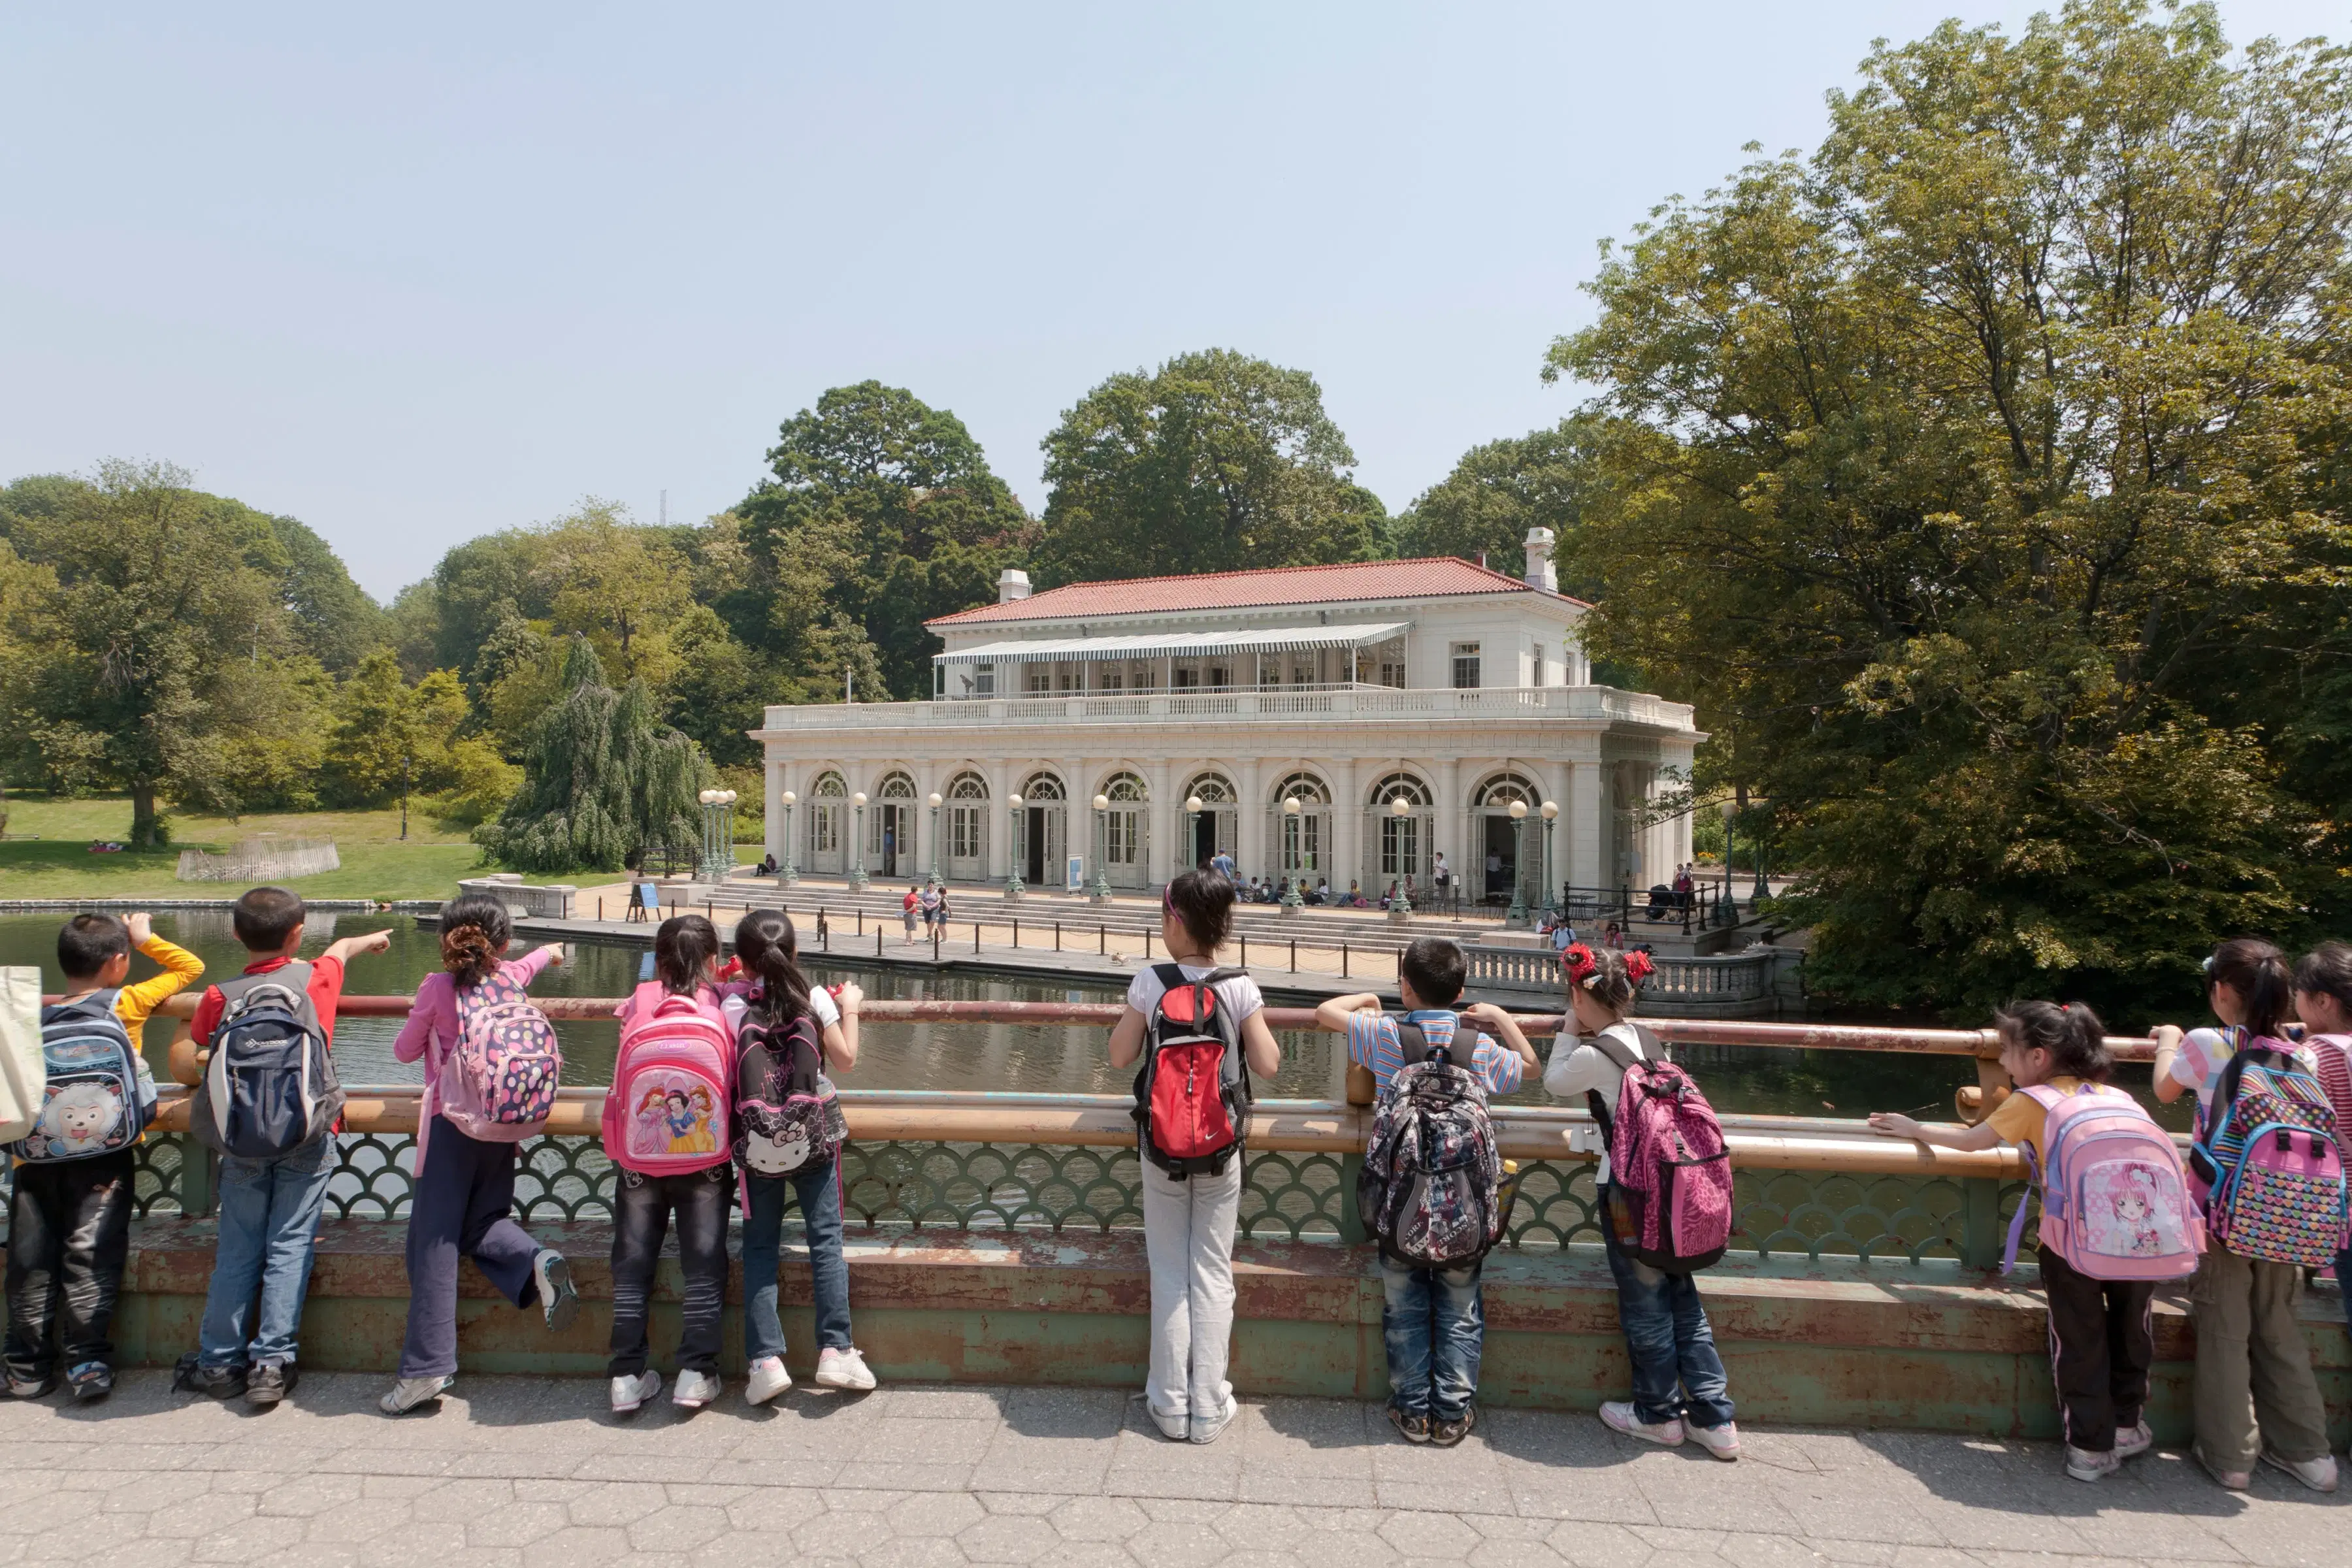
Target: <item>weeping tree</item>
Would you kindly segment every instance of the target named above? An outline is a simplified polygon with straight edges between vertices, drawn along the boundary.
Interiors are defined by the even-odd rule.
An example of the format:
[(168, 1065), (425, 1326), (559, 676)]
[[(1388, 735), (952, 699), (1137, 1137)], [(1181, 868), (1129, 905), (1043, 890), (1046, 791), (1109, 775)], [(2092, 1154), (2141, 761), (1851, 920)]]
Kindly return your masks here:
[(475, 837), (497, 861), (514, 869), (551, 873), (576, 868), (618, 869), (630, 852), (648, 844), (691, 844), (699, 833), (698, 794), (710, 780), (709, 763), (695, 742), (659, 721), (653, 698), (641, 679), (617, 690), (606, 683), (602, 664), (585, 637), (574, 637), (562, 668), (561, 700), (534, 723), (525, 739), (523, 784), (499, 819), (476, 828)]

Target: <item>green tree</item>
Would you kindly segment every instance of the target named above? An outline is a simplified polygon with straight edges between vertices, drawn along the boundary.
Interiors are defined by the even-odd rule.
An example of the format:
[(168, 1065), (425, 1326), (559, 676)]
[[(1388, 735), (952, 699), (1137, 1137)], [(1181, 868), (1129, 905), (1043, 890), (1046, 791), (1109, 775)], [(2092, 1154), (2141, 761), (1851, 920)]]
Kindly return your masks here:
[[(1393, 547), (1401, 556), (1486, 557), (1490, 567), (1514, 576), (1525, 575), (1525, 537), (1531, 527), (1554, 530), (1561, 563), (1572, 566), (1574, 540), (1588, 489), (1595, 480), (1590, 418), (1565, 419), (1552, 428), (1484, 444), (1466, 452), (1445, 479), (1423, 492), (1392, 524)], [(1597, 596), (1599, 584), (1562, 582), (1564, 590), (1588, 597)]]
[(1349, 479), (1355, 458), (1325, 408), (1313, 376), (1223, 349), (1178, 355), (1150, 374), (1116, 374), (1081, 398), (1043, 443), (1051, 492), (1035, 555), (1046, 584), (1360, 560), (1372, 557), (1386, 518), (1377, 500)]
[(2260, 673), (2297, 596), (2344, 596), (2347, 531), (2326, 487), (2344, 398), (2346, 227), (2352, 212), (2352, 89), (2343, 52), (2314, 43), (2230, 52), (2212, 8), (2079, 0), (2014, 37), (1949, 23), (1916, 44), (1875, 48), (1814, 157), (1758, 161), (1702, 201), (1664, 205), (1593, 282), (1599, 321), (1553, 347), (1548, 369), (1601, 386), (1597, 485), (1584, 503), (1578, 560), (1610, 585), (1593, 637), (1699, 707), (1701, 726), (1738, 738), (1738, 782), (1766, 795), (1776, 860), (1804, 871), (1789, 912), (1816, 928), (1810, 983), (1857, 1002), (1937, 1006), (1969, 1016), (2006, 996), (2072, 992), (2130, 1016), (2193, 994), (2196, 957), (2218, 936), (2250, 928), (2292, 934), (2299, 907), (2340, 896), (2307, 858), (2319, 815), (2282, 772)]
[(544, 531), (538, 565), (548, 579), (548, 616), (557, 634), (584, 634), (595, 646), (601, 660), (626, 681), (641, 679), (656, 689), (666, 682), (675, 664), (667, 628), (690, 604), (687, 562), (661, 531), (633, 525), (625, 508), (592, 498)]
[(630, 853), (649, 844), (692, 844), (700, 832), (697, 795), (710, 777), (709, 763), (691, 740), (657, 721), (653, 697), (641, 680), (616, 690), (605, 684), (603, 668), (588, 638), (575, 636), (565, 658), (562, 700), (543, 714), (530, 733), (523, 763), (523, 784), (499, 818), (475, 828), (474, 837), (495, 859), (518, 870), (552, 872), (577, 868), (617, 870)]
[(247, 561), (255, 535), (245, 519), (190, 488), (185, 474), (166, 466), (107, 463), (92, 482), (49, 486), (37, 507), (12, 510), (8, 531), (20, 554), (47, 569), (47, 577), (20, 608), (16, 637), (24, 652), (10, 727), (57, 784), (120, 786), (132, 797), (132, 841), (146, 847), (158, 841), (158, 796), (236, 810), (251, 783), (251, 765), (304, 710), (303, 683), (316, 665), (301, 649), (280, 580)]
[(369, 655), (337, 695), (335, 729), (325, 755), (329, 776), (344, 804), (372, 805), (397, 797), (402, 810), (402, 839), (407, 837), (409, 800), (413, 792), (432, 793), (456, 783), (457, 772), (449, 752), (468, 716), (468, 705), (455, 672), (438, 669), (413, 685), (404, 679), (394, 652), (385, 647)]
[(940, 646), (923, 621), (992, 599), (998, 570), (1024, 560), (1034, 530), (1009, 488), (990, 469), (982, 448), (951, 412), (929, 406), (908, 391), (870, 382), (827, 390), (814, 405), (785, 421), (768, 457), (772, 475), (711, 531), (709, 549), (717, 562), (740, 561), (735, 579), (751, 591), (710, 595), (740, 640), (767, 656), (776, 677), (793, 693), (838, 693), (845, 667), (857, 677), (860, 696), (929, 696), (930, 655)]

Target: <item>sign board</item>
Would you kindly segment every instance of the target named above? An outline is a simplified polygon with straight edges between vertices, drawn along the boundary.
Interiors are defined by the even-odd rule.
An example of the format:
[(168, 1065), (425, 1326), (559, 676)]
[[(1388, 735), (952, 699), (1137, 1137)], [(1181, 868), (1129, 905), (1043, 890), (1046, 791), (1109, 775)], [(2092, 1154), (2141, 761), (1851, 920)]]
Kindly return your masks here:
[(1067, 857), (1066, 871), (1066, 890), (1074, 893), (1083, 891), (1086, 884), (1085, 861), (1082, 856), (1074, 855)]

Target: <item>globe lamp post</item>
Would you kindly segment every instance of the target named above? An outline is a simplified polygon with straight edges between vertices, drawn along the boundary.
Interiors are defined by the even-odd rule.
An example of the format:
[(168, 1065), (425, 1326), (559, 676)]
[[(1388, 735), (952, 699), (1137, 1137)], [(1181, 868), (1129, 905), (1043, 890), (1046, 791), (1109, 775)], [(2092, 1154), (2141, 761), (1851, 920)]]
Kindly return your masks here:
[(930, 860), (929, 880), (935, 885), (943, 885), (940, 859), (940, 815), (942, 805), (942, 796), (937, 792), (931, 792), (927, 801), (930, 816)]
[(1560, 808), (1556, 801), (1545, 800), (1540, 806), (1542, 820), (1542, 869), (1545, 888), (1543, 908), (1546, 915), (1558, 915), (1561, 910), (1555, 900), (1556, 885), (1553, 880), (1553, 834)]
[(784, 814), (784, 827), (783, 839), (784, 856), (780, 876), (780, 887), (788, 888), (797, 886), (797, 877), (793, 827), (793, 812), (798, 798), (795, 791), (787, 790), (782, 793), (781, 801)]
[(1090, 802), (1097, 818), (1096, 872), (1094, 884), (1090, 890), (1090, 900), (1098, 904), (1108, 903), (1112, 896), (1107, 871), (1108, 847), (1108, 810), (1110, 803), (1106, 794), (1097, 794)]
[[(1390, 907), (1389, 914), (1392, 922), (1402, 923), (1411, 918), (1412, 911), (1407, 889), (1410, 874), (1400, 874), (1396, 883), (1396, 895)], [(1411, 815), (1411, 804), (1404, 795), (1399, 794), (1391, 798), (1389, 806), (1391, 816), (1401, 824)]]
[(1303, 805), (1297, 796), (1285, 796), (1281, 807), (1286, 819), (1284, 830), (1284, 886), (1279, 901), (1286, 913), (1296, 913), (1303, 905), (1293, 869), (1299, 858), (1298, 838)]
[(854, 794), (852, 799), (854, 813), (854, 861), (848, 879), (848, 886), (852, 891), (865, 891), (870, 884), (863, 861), (865, 840), (864, 814), (868, 796), (861, 791)]
[(1008, 845), (1008, 872), (1003, 892), (1005, 900), (1017, 902), (1024, 897), (1024, 889), (1021, 871), (1024, 847), (1022, 831), (1024, 799), (1018, 793), (1008, 795), (1007, 803), (1009, 820)]
[(1191, 795), (1184, 799), (1183, 805), (1188, 816), (1187, 845), (1188, 852), (1197, 859), (1198, 836), (1197, 830), (1199, 816), (1204, 805), (1202, 798), (1196, 795)]
[(1512, 871), (1513, 897), (1507, 914), (1507, 923), (1515, 927), (1524, 927), (1528, 922), (1528, 910), (1524, 895), (1524, 870), (1526, 846), (1525, 827), (1529, 808), (1524, 799), (1515, 799), (1510, 803), (1509, 814), (1514, 825), (1515, 858)]

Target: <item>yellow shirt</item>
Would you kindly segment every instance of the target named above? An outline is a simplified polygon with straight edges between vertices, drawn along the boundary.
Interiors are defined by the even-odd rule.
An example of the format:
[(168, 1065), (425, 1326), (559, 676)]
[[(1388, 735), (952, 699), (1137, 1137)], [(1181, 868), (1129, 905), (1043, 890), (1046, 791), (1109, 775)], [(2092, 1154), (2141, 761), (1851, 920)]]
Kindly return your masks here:
[(164, 1001), (203, 976), (205, 965), (197, 956), (152, 933), (138, 951), (162, 967), (164, 973), (121, 989), (114, 1008), (136, 1044), (146, 1021)]
[[(1988, 1121), (2005, 1143), (2030, 1143), (2039, 1170), (2047, 1170), (2047, 1152), (2043, 1140), (2047, 1113), (2042, 1105), (2022, 1089), (2014, 1089), (1993, 1112)], [(2084, 1081), (2077, 1077), (2061, 1075), (2046, 1080), (2046, 1086), (2064, 1094), (2074, 1093)]]

